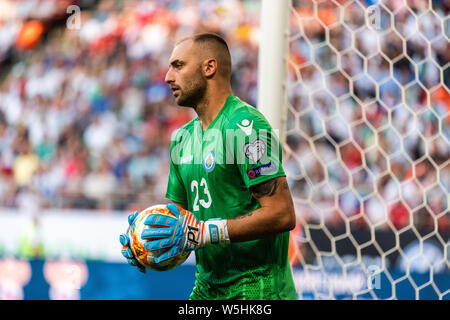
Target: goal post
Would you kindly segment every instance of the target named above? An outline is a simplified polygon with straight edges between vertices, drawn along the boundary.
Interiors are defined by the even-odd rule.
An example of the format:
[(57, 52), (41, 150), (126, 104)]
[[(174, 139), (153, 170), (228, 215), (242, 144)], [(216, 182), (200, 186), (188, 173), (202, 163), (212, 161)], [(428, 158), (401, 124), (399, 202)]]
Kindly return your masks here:
[(296, 208), (297, 226), (291, 233), (290, 259), (299, 299), (450, 299), (450, 214), (448, 206), (450, 189), (450, 60), (448, 54), (450, 46), (450, 26), (447, 9), (441, 1), (340, 0), (262, 0), (261, 5), (258, 87), (258, 107), (279, 134), (283, 149), (283, 164)]
[(258, 108), (265, 116), (271, 125), (278, 133), (280, 139), (284, 138), (284, 131), (286, 118), (287, 102), (287, 62), (288, 57), (286, 53), (289, 47), (289, 31), (288, 26), (289, 10), (288, 1), (267, 0), (263, 0), (261, 4), (260, 33), (258, 64)]

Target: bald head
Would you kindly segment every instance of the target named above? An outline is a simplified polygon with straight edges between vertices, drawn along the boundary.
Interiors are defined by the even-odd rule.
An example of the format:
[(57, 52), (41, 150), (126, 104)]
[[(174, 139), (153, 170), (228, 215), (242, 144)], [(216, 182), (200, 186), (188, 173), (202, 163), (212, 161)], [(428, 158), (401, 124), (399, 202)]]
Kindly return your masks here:
[(212, 33), (200, 33), (182, 39), (178, 41), (175, 45), (176, 46), (183, 42), (188, 41), (192, 41), (195, 47), (195, 51), (199, 60), (202, 61), (212, 58), (217, 60), (217, 72), (219, 76), (225, 79), (229, 80), (231, 76), (231, 72), (232, 68), (231, 63), (231, 57), (229, 49), (227, 44), (223, 38), (216, 34)]

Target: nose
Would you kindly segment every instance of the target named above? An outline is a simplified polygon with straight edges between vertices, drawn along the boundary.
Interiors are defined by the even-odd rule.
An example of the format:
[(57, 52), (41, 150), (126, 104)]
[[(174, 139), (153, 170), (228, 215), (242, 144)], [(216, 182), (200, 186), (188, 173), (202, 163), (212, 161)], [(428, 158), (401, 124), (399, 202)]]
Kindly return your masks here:
[(165, 76), (165, 82), (169, 84), (175, 81), (174, 80), (170, 67)]

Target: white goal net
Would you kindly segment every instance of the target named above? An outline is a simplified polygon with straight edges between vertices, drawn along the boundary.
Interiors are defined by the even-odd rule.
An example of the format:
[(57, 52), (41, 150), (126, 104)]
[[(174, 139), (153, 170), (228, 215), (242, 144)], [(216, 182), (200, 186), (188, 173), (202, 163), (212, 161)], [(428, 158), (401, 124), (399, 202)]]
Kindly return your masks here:
[(287, 80), (287, 117), (283, 123), (284, 165), (295, 204), (298, 224), (292, 233), (290, 258), (300, 299), (450, 299), (449, 253), (450, 218), (448, 206), (448, 196), (450, 189), (450, 90), (450, 29), (449, 6), (448, 1), (406, 0), (371, 1), (367, 0), (335, 1), (292, 0), (287, 2), (289, 6), (289, 40)]

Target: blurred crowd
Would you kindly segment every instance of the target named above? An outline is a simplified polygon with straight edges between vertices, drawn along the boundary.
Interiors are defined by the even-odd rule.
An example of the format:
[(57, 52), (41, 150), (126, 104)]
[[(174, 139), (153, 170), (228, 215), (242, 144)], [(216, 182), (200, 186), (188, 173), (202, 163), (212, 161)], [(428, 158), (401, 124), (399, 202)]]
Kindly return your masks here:
[[(92, 7), (80, 10), (79, 22), (72, 18), (71, 23), (53, 27), (41, 34), (39, 42), (26, 36), (21, 42), (23, 49), (18, 49), (18, 39), (25, 24), (24, 12), (35, 14), (45, 1), (8, 1), (11, 18), (5, 18), (0, 25), (0, 39), (6, 33), (15, 40), (0, 46), (4, 62), (7, 55), (20, 59), (9, 59), (12, 66), (0, 83), (0, 207), (17, 207), (33, 210), (42, 207), (83, 208), (123, 210), (141, 209), (152, 203), (165, 202), (169, 157), (168, 149), (172, 132), (196, 116), (192, 110), (176, 106), (171, 93), (164, 80), (173, 43), (181, 37), (205, 30), (219, 33), (225, 37), (233, 49), (234, 74), (233, 83), (235, 93), (251, 103), (256, 104), (256, 36), (259, 14), (257, 1), (119, 1), (101, 0)], [(47, 1), (49, 6), (59, 1)], [(59, 13), (57, 9), (45, 12)], [(28, 32), (33, 35), (42, 33)]]
[[(43, 207), (131, 210), (163, 202), (167, 183), (170, 141), (172, 132), (195, 116), (192, 110), (176, 106), (164, 79), (173, 42), (182, 37), (200, 31), (215, 32), (225, 37), (231, 49), (233, 65), (232, 86), (235, 94), (252, 105), (257, 105), (257, 67), (260, 1), (256, 0), (52, 1), (22, 1), (0, 0), (0, 206), (34, 210)], [(285, 168), (301, 222), (343, 224), (344, 217), (365, 216), (351, 221), (363, 225), (368, 222), (382, 225), (388, 214), (395, 228), (408, 225), (411, 211), (416, 224), (449, 228), (447, 195), (450, 189), (448, 112), (450, 105), (448, 63), (450, 59), (449, 24), (442, 23), (450, 8), (448, 1), (433, 1), (430, 9), (426, 0), (410, 1), (407, 8), (403, 1), (387, 0), (377, 11), (372, 25), (365, 20), (365, 10), (377, 1), (322, 1), (315, 7), (310, 0), (294, 0), (290, 17), (289, 96)], [(72, 4), (81, 6), (79, 21), (72, 19), (68, 25), (66, 8)]]
[(374, 226), (378, 229), (399, 230), (413, 224), (428, 233), (436, 229), (450, 231), (450, 216), (448, 208), (448, 196), (450, 189), (450, 132), (449, 127), (450, 89), (450, 25), (442, 23), (450, 11), (450, 1), (388, 1), (373, 7), (377, 2), (352, 1), (342, 7), (334, 2), (318, 2), (316, 13), (310, 1), (297, 1), (299, 5), (293, 16), (291, 24), (288, 125), (287, 140), (290, 148), (285, 165), (290, 175), (291, 190), (298, 201), (297, 206), (302, 222), (343, 226), (345, 221), (350, 221), (350, 227)]

